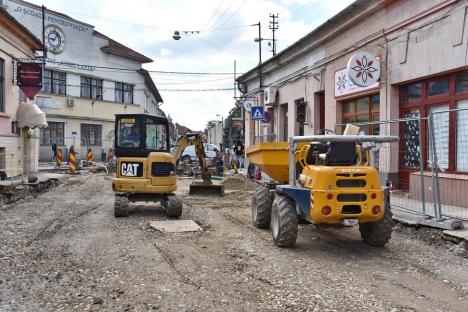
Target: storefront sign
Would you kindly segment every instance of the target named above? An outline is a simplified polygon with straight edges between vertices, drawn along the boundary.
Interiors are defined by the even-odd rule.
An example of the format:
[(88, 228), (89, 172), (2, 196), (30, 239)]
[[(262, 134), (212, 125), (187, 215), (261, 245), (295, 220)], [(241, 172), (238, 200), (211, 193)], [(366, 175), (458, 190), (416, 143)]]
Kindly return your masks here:
[(361, 87), (352, 82), (347, 73), (347, 67), (336, 72), (335, 73), (335, 98), (338, 98), (351, 95), (356, 94), (379, 88), (379, 84), (378, 81), (367, 87)]
[[(81, 25), (69, 20), (65, 20), (48, 14), (46, 16), (46, 22), (56, 24), (64, 27), (65, 28), (80, 32), (88, 32), (89, 28), (83, 25)], [(42, 20), (42, 12), (33, 8), (16, 4), (17, 6), (13, 9), (14, 15), (18, 15), (31, 16), (37, 19)]]
[(347, 72), (348, 76), (352, 82), (358, 86), (363, 87), (370, 87), (378, 81), (380, 77), (380, 61), (373, 55), (367, 52), (360, 52), (355, 54), (349, 59), (347, 67)]
[(37, 93), (41, 90), (42, 86), (42, 65), (39, 63), (27, 63), (17, 62), (17, 84), (25, 94), (28, 99), (32, 100)]

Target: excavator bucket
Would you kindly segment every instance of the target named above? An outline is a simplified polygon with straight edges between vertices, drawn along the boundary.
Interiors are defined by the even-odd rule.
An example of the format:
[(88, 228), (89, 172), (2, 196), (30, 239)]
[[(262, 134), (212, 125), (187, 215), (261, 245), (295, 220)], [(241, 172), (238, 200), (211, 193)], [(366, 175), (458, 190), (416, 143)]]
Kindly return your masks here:
[(194, 182), (190, 184), (189, 193), (189, 195), (208, 195), (223, 196), (224, 194), (224, 185), (217, 184), (213, 184), (206, 182)]

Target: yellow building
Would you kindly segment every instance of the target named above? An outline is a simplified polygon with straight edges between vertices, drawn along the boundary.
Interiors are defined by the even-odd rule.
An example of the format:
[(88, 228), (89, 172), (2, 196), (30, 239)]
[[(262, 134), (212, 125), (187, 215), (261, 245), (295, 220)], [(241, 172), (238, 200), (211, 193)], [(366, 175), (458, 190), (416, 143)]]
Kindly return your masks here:
[[(43, 87), (35, 99), (36, 103), (46, 114), (49, 127), (41, 131), (40, 144), (40, 161), (50, 161), (53, 155), (52, 146), (55, 144), (63, 149), (68, 149), (73, 145), (79, 159), (85, 159), (88, 147), (93, 150), (94, 161), (101, 160), (103, 153), (107, 153), (113, 145), (114, 131), (114, 115), (118, 113), (147, 113), (157, 115), (164, 115), (159, 108), (162, 99), (148, 72), (142, 68), (143, 64), (153, 62), (149, 58), (95, 30), (93, 26), (75, 19), (62, 13), (46, 9), (45, 14), (45, 44), (48, 51)], [(21, 0), (3, 1), (7, 11), (38, 37), (42, 37), (42, 16), (41, 7)]]

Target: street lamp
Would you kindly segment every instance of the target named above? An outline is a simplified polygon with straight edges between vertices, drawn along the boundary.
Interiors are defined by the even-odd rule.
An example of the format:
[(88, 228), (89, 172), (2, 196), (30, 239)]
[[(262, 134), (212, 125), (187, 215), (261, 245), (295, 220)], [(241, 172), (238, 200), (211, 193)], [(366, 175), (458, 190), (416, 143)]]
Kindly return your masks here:
[(174, 33), (172, 37), (175, 40), (180, 40), (182, 37), (182, 35), (188, 36), (189, 35), (199, 34), (201, 32), (199, 31), (174, 31)]

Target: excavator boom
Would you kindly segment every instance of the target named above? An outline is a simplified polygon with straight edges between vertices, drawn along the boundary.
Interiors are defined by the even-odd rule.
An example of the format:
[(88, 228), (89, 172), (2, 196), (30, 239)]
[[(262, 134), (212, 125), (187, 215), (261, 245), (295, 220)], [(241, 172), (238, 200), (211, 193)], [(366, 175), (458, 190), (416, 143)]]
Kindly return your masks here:
[(195, 150), (199, 163), (200, 170), (201, 174), (202, 182), (192, 182), (190, 185), (189, 195), (218, 195), (222, 196), (224, 193), (224, 185), (215, 184), (211, 181), (210, 176), (207, 169), (206, 154), (204, 150), (203, 140), (198, 133), (188, 133), (181, 136), (178, 140), (178, 145), (176, 149), (174, 149), (172, 154), (175, 159), (179, 159), (183, 151), (187, 146), (191, 145), (195, 145)]

